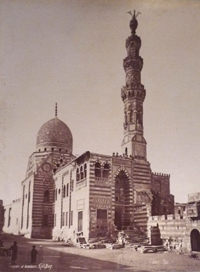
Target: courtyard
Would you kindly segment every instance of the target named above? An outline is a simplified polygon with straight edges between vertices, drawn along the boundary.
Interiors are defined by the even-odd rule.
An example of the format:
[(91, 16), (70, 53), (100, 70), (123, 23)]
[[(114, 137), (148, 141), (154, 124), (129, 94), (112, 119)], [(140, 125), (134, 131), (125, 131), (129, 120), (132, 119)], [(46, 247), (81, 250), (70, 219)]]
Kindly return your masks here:
[[(132, 249), (124, 248), (116, 250), (106, 249), (84, 249), (71, 246), (67, 246), (60, 242), (53, 242), (50, 240), (40, 240), (32, 239), (34, 240), (27, 239), (21, 236), (17, 236), (5, 234), (0, 236), (4, 243), (4, 247), (8, 248), (12, 245), (14, 241), (17, 241), (18, 247), (18, 257), (15, 265), (11, 266), (10, 263), (10, 257), (0, 256), (0, 271), (30, 271), (28, 272), (37, 271), (51, 271), (55, 272), (64, 271), (117, 271), (136, 271), (140, 272), (149, 271), (200, 271), (200, 256), (193, 258), (187, 255), (166, 252), (150, 253), (141, 254)], [(38, 252), (37, 261), (37, 265), (31, 265), (31, 250), (33, 245), (35, 245)]]

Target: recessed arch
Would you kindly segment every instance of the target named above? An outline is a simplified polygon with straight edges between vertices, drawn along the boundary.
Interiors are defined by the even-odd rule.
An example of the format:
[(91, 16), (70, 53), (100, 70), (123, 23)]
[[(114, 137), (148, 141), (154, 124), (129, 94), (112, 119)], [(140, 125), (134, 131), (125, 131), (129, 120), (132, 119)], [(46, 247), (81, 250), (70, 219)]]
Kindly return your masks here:
[(116, 226), (118, 230), (121, 230), (129, 226), (131, 221), (130, 219), (133, 212), (133, 205), (130, 204), (133, 203), (132, 190), (130, 179), (130, 178), (125, 170), (126, 169), (119, 169), (116, 174), (115, 177), (115, 186), (114, 195), (113, 200), (114, 198), (115, 214), (115, 219), (114, 221)]
[(191, 243), (191, 247), (192, 251), (196, 251), (200, 252), (200, 234), (199, 230), (195, 229), (193, 229), (190, 234)]

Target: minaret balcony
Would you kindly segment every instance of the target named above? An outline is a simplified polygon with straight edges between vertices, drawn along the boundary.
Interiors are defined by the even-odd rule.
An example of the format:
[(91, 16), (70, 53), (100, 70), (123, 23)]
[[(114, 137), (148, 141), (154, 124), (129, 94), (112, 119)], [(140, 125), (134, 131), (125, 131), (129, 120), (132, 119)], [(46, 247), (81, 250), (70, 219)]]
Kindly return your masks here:
[(143, 67), (143, 59), (139, 56), (135, 57), (131, 56), (127, 56), (123, 61), (123, 66), (125, 71), (130, 68), (141, 71)]
[(145, 90), (143, 85), (141, 84), (136, 85), (134, 84), (130, 84), (126, 87), (123, 87), (121, 90), (121, 97), (124, 102), (126, 99), (133, 98), (139, 100), (144, 101), (146, 94), (146, 90)]

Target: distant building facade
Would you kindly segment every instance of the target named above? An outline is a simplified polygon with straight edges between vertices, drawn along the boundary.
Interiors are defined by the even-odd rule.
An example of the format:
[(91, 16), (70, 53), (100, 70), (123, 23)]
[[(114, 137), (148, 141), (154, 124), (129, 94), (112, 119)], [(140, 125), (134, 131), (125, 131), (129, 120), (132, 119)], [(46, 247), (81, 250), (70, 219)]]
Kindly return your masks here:
[[(142, 40), (136, 34), (137, 22), (135, 13), (130, 22), (131, 34), (126, 41), (127, 55), (123, 63), (126, 76), (126, 81), (121, 90), (121, 97), (124, 104), (124, 136), (122, 142), (122, 154), (105, 155), (93, 153), (88, 151), (78, 157), (73, 156), (73, 141), (72, 134), (68, 126), (57, 118), (57, 110), (54, 118), (44, 124), (40, 129), (37, 136), (36, 151), (30, 156), (25, 179), (21, 184), (22, 192), (20, 201), (4, 207), (4, 231), (23, 234), (27, 237), (32, 238), (76, 239), (77, 235), (81, 234), (87, 239), (107, 235), (113, 226), (119, 231), (139, 229), (147, 234), (149, 216), (174, 214), (174, 197), (170, 193), (170, 175), (153, 173), (147, 159), (146, 142), (144, 137), (143, 116), (143, 103), (147, 92), (141, 82), (141, 72), (143, 65), (143, 60), (139, 54)], [(20, 206), (18, 210), (20, 214), (15, 213), (16, 204)]]
[(164, 241), (171, 239), (171, 241), (177, 243), (177, 242), (182, 244), (182, 250), (186, 252), (196, 251), (200, 252), (200, 193), (188, 194), (188, 202), (184, 204), (178, 203), (175, 204), (175, 213), (168, 215), (150, 216), (148, 222), (148, 236), (151, 236), (151, 229), (155, 227), (159, 228), (161, 239)]

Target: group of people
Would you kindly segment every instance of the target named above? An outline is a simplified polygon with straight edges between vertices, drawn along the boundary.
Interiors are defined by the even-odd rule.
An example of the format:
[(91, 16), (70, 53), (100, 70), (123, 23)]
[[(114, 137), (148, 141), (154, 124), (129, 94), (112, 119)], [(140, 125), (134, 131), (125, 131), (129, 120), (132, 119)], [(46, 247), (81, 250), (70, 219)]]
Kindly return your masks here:
[[(11, 255), (11, 265), (15, 265), (16, 259), (17, 261), (18, 249), (17, 243), (18, 242), (14, 241), (13, 245), (7, 250), (10, 251)], [(37, 264), (36, 263), (38, 252), (35, 245), (32, 246), (31, 255), (31, 264), (33, 265)], [(4, 241), (0, 240), (0, 248), (4, 248), (3, 242)]]
[(169, 252), (172, 252), (173, 251), (179, 254), (183, 253), (182, 252), (182, 240), (178, 241), (179, 240), (174, 240), (170, 238), (166, 240), (165, 245)]

